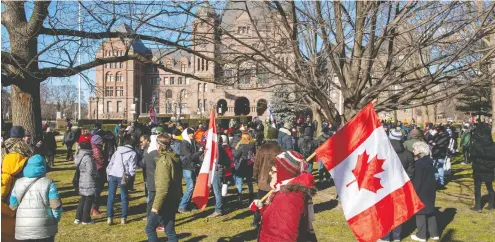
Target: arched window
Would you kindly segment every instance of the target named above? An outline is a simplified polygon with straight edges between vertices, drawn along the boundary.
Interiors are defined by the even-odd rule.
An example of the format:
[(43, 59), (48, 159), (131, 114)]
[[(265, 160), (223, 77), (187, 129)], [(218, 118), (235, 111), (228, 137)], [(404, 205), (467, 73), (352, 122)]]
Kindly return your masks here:
[(113, 74), (112, 74), (109, 72), (107, 72), (105, 76), (105, 82), (113, 82)]
[(165, 94), (165, 98), (167, 99), (171, 99), (172, 97), (172, 90), (168, 89)]
[(205, 92), (207, 92), (207, 84), (205, 82), (203, 90)]
[(123, 81), (123, 77), (121, 72), (117, 72), (116, 75), (115, 79), (117, 83), (118, 82), (122, 82)]

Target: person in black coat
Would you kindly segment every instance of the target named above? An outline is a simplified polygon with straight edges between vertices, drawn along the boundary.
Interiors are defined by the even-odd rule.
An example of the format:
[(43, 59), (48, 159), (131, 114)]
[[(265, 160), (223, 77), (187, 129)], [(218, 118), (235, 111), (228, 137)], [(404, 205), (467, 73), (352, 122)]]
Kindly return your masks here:
[(55, 166), (54, 165), (54, 158), (56, 151), (57, 146), (55, 138), (55, 134), (50, 130), (52, 129), (48, 127), (46, 132), (43, 137), (43, 141), (44, 145), (46, 160), (48, 161), (48, 165), (51, 167)]
[(473, 171), (474, 187), (475, 199), (475, 206), (471, 210), (481, 213), (482, 206), (481, 205), (481, 187), (482, 183), (485, 183), (488, 193), (489, 200), (488, 203), (487, 210), (493, 210), (495, 205), (495, 194), (492, 183), (494, 180), (495, 157), (490, 157), (490, 155), (486, 153), (486, 150), (490, 149), (494, 146), (491, 134), (491, 129), (487, 126), (481, 123), (476, 126), (471, 137), (471, 141), (470, 158), (474, 164), (472, 165)]
[(450, 140), (450, 136), (446, 131), (444, 126), (438, 126), (438, 132), (433, 138), (430, 144), (432, 146), (431, 151), (432, 149), (432, 157), (434, 161), (434, 165), (437, 170), (435, 174), (435, 178), (439, 187), (443, 188), (445, 184), (444, 179), (444, 169), (443, 169), (446, 156), (447, 156), (448, 148)]
[(433, 161), (429, 155), (429, 148), (427, 144), (422, 142), (416, 142), (413, 146), (414, 155), (417, 159), (414, 173), (413, 184), (418, 196), (424, 205), (424, 208), (416, 214), (416, 224), (419, 232), (410, 236), (415, 241), (426, 241), (428, 232), (432, 240), (439, 240), (439, 234), (435, 215), (436, 185), (435, 174), (436, 170), (433, 165)]

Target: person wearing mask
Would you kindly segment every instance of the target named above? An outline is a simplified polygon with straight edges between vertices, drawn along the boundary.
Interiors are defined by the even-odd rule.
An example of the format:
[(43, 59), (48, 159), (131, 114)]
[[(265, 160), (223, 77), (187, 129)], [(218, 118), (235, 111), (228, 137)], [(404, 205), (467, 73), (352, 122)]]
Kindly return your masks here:
[(241, 137), (241, 140), (237, 143), (236, 148), (233, 152), (234, 164), (234, 180), (237, 187), (238, 202), (241, 203), (242, 201), (242, 187), (244, 178), (245, 178), (249, 191), (249, 199), (251, 202), (254, 198), (253, 183), (252, 185), (253, 170), (255, 155), (255, 142), (253, 138), (246, 132), (244, 132)]
[[(304, 157), (308, 157), (311, 156), (317, 147), (317, 145), (316, 141), (313, 137), (313, 131), (311, 127), (307, 125), (304, 129), (304, 135), (298, 140), (298, 144), (297, 146), (299, 149), (299, 153), (301, 153)], [(308, 163), (308, 168), (307, 172), (311, 174), (312, 174), (314, 158), (309, 162)]]
[(215, 166), (215, 171), (212, 184), (215, 200), (215, 212), (208, 216), (210, 218), (218, 217), (223, 215), (223, 199), (221, 189), (222, 191), (222, 185), (224, 177), (226, 170), (230, 167), (232, 160), (232, 153), (229, 154), (228, 151), (230, 148), (228, 144), (228, 139), (226, 135), (221, 135), (218, 144), (218, 154), (217, 163)]
[[(264, 140), (264, 144), (259, 147), (256, 154), (253, 173), (253, 177), (257, 178), (258, 190), (257, 199), (261, 199), (263, 197), (271, 190), (270, 183), (271, 178), (270, 175), (271, 169), (275, 164), (275, 157), (284, 151), (277, 142), (278, 130), (272, 127), (268, 127), (266, 140)], [(257, 210), (254, 215), (252, 226), (258, 227), (261, 220), (261, 214)]]
[(127, 188), (130, 177), (135, 176), (135, 172), (137, 164), (137, 155), (133, 147), (133, 138), (130, 134), (123, 135), (123, 146), (119, 146), (111, 158), (108, 166), (106, 170), (109, 186), (108, 184), (107, 214), (107, 225), (113, 225), (113, 205), (117, 188), (118, 187), (120, 188), (121, 202), (122, 206), (121, 220), (121, 224), (126, 224), (128, 201), (128, 188)]
[(302, 155), (294, 151), (286, 151), (275, 157), (275, 164), (270, 171), (271, 178), (270, 187), (276, 191), (267, 199), (268, 204), (264, 205), (258, 199), (253, 202), (262, 212), (262, 218), (258, 240), (259, 242), (272, 241), (317, 241), (312, 224), (314, 217), (312, 197), (316, 194), (316, 190), (313, 176), (305, 172), (307, 165)]
[(3, 158), (1, 168), (2, 172), (1, 179), (1, 201), (2, 206), (1, 221), (1, 241), (15, 241), (15, 212), (9, 208), (9, 197), (12, 191), (12, 189), (17, 178), (21, 177), (23, 169), (29, 157), (33, 156), (33, 152), (27, 143), (24, 141), (25, 131), (22, 126), (13, 126), (10, 131), (10, 138), (4, 141), (4, 149), (2, 152)]
[(91, 215), (95, 217), (100, 217), (104, 215), (98, 210), (103, 201), (101, 201), (101, 192), (103, 191), (106, 179), (106, 169), (107, 161), (104, 155), (103, 150), (103, 139), (98, 135), (93, 135), (91, 139), (91, 143), (92, 156), (95, 162), (97, 175), (96, 176), (96, 191), (94, 195), (94, 199), (91, 211)]
[(491, 136), (491, 129), (485, 124), (479, 123), (474, 129), (471, 136), (472, 142), (470, 152), (470, 156), (472, 163), (474, 184), (475, 206), (471, 209), (476, 212), (481, 213), (482, 208), (481, 201), (481, 189), (482, 183), (485, 183), (488, 193), (488, 203), (487, 210), (493, 210), (495, 205), (495, 194), (492, 183), (494, 180), (495, 158), (495, 145)]
[[(91, 218), (92, 206), (95, 201), (95, 197), (97, 194), (98, 187), (97, 182), (97, 162), (92, 151), (91, 143), (83, 142), (79, 145), (80, 147), (79, 153), (76, 156), (75, 163), (76, 167), (79, 171), (79, 181), (78, 185), (79, 195), (81, 195), (78, 206), (77, 206), (75, 219), (73, 224), (78, 224), (82, 223), (83, 225), (94, 224), (95, 222)], [(92, 137), (100, 137), (96, 135)]]
[(430, 150), (428, 145), (423, 142), (416, 142), (413, 146), (413, 151), (416, 161), (414, 175), (412, 182), (417, 194), (424, 206), (416, 215), (416, 224), (418, 230), (416, 234), (411, 235), (411, 239), (415, 241), (426, 241), (427, 237), (427, 232), (432, 240), (439, 240), (439, 234), (435, 214), (436, 210), (435, 206), (436, 194), (436, 181), (435, 177), (436, 169), (433, 165), (433, 161), (430, 157)]
[(156, 196), (152, 204), (151, 214), (149, 214), (145, 230), (149, 241), (153, 242), (158, 241), (156, 230), (157, 226), (164, 225), (165, 227), (165, 233), (167, 237), (167, 241), (177, 242), (178, 240), (175, 229), (175, 222), (176, 212), (178, 209), (182, 194), (182, 170), (179, 158), (171, 149), (170, 145), (171, 145), (172, 138), (165, 134), (163, 134), (157, 137), (159, 158), (156, 162), (155, 184), (156, 192)]
[[(412, 180), (414, 175), (415, 169), (415, 162), (413, 153), (405, 149), (402, 143), (403, 138), (402, 133), (398, 130), (391, 130), (389, 136), (390, 142), (394, 150), (397, 154), (401, 162), (403, 167), (407, 174), (410, 180)], [(390, 241), (391, 238), (394, 241), (400, 241), (401, 237), (401, 230), (403, 226), (399, 225), (379, 240), (377, 241), (381, 242)]]
[(286, 151), (290, 150), (294, 150), (294, 145), (292, 137), (291, 127), (291, 123), (290, 122), (286, 122), (285, 124), (284, 122), (284, 127), (280, 128), (279, 131), (277, 141), (280, 146)]
[(186, 128), (182, 134), (183, 140), (180, 147), (180, 158), (182, 165), (183, 171), (183, 176), (185, 180), (186, 184), (186, 190), (183, 195), (179, 206), (178, 213), (188, 213), (188, 207), (194, 188), (196, 177), (195, 171), (197, 166), (200, 162), (199, 158), (203, 153), (202, 149), (198, 143), (194, 139), (194, 130), (191, 128)]
[(436, 134), (431, 142), (432, 157), (434, 161), (434, 165), (437, 170), (435, 176), (439, 189), (444, 189), (445, 185), (444, 176), (444, 165), (445, 159), (447, 155), (449, 143), (450, 143), (450, 139), (449, 135), (445, 131), (445, 126), (438, 126), (438, 134)]
[(471, 130), (469, 126), (469, 124), (465, 124), (464, 127), (461, 137), (461, 142), (460, 140), (461, 147), (463, 152), (464, 160), (461, 164), (465, 165), (470, 164), (469, 155), (470, 152), (469, 152), (471, 144)]
[(10, 208), (16, 212), (15, 225), (15, 239), (21, 241), (38, 241), (51, 242), (55, 241), (55, 236), (58, 231), (58, 224), (62, 215), (62, 203), (55, 182), (46, 176), (46, 163), (43, 156), (37, 154), (28, 159), (23, 171), (23, 177), (16, 180), (10, 196)]
[[(321, 160), (318, 160), (318, 171), (319, 183), (323, 183), (325, 180), (327, 183), (331, 183), (330, 182), (331, 177), (329, 172)], [(322, 133), (316, 142), (317, 142), (317, 146), (320, 146), (330, 138), (334, 133), (330, 127), (326, 127), (322, 129)]]
[(404, 142), (404, 145), (405, 149), (411, 152), (413, 151), (413, 147), (414, 143), (419, 142), (424, 142), (423, 137), (423, 135), (421, 131), (415, 128), (410, 131), (408, 139)]
[(68, 161), (73, 161), (74, 159), (74, 157), (72, 149), (74, 144), (76, 140), (74, 131), (72, 131), (72, 126), (68, 125), (67, 128), (66, 132), (65, 132), (62, 144), (66, 146), (67, 150), (66, 159)]

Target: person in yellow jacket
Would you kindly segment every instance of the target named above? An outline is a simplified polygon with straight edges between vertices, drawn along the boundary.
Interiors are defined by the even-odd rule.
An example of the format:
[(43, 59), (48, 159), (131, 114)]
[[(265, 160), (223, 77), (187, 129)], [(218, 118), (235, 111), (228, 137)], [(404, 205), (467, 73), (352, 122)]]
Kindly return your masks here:
[(1, 186), (1, 240), (4, 241), (15, 241), (15, 212), (9, 208), (9, 203), (10, 193), (11, 193), (16, 177), (23, 169), (28, 159), (33, 154), (28, 144), (23, 140), (25, 132), (23, 127), (19, 126), (13, 126), (10, 132), (10, 138), (5, 141), (5, 148), (7, 153), (3, 158), (2, 163)]

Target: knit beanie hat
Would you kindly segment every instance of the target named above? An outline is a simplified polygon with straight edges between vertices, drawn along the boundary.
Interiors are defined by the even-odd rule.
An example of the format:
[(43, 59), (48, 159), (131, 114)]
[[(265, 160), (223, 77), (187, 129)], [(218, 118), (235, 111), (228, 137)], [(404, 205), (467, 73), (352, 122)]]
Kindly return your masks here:
[(157, 133), (164, 133), (165, 132), (163, 127), (157, 127), (155, 131)]
[(187, 134), (194, 134), (195, 130), (194, 132), (194, 129), (190, 128), (187, 128), (187, 132), (186, 130)]
[(10, 138), (23, 138), (25, 135), (25, 131), (23, 127), (21, 126), (13, 126), (10, 131)]
[(292, 127), (290, 126), (292, 126), (290, 122), (285, 122), (283, 127), (286, 129), (290, 130)]
[(93, 135), (91, 139), (91, 144), (96, 145), (98, 145), (103, 144), (103, 140), (102, 140), (101, 136), (97, 135)]
[(394, 129), (392, 130), (390, 130), (389, 139), (394, 140), (402, 140), (402, 132), (400, 130)]
[(275, 157), (275, 165), (277, 169), (277, 179), (276, 183), (280, 183), (285, 180), (293, 178), (297, 176), (307, 169), (308, 165), (303, 156), (299, 153), (295, 151), (290, 150), (281, 153)]
[(272, 127), (269, 127), (267, 131), (267, 135), (266, 139), (271, 139), (273, 140), (278, 138), (278, 130)]
[(42, 176), (46, 174), (46, 163), (44, 157), (41, 155), (38, 154), (31, 156), (26, 163), (25, 167), (23, 169), (23, 173), (24, 177), (31, 178), (38, 177)]

